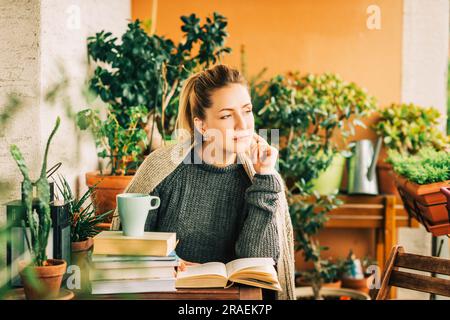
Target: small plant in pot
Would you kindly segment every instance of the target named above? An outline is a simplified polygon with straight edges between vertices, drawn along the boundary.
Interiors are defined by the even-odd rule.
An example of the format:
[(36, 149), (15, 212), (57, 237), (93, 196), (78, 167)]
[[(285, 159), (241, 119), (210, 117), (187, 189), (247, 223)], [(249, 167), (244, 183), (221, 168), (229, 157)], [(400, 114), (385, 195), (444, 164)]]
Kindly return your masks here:
[[(11, 145), (10, 150), (12, 156), (18, 166), (20, 171), (23, 176), (22, 191), (22, 199), (26, 208), (26, 213), (27, 221), (22, 221), (27, 245), (31, 255), (31, 261), (25, 260), (19, 262), (20, 275), (24, 288), (25, 294), (27, 299), (51, 299), (56, 298), (59, 294), (63, 276), (66, 271), (67, 262), (60, 259), (47, 259), (46, 251), (52, 223), (50, 211), (50, 188), (46, 173), (47, 161), (47, 157), (51, 141), (57, 130), (60, 123), (59, 117), (47, 141), (40, 176), (35, 182), (30, 179), (29, 170), (26, 165), (22, 154), (16, 145)], [(33, 203), (35, 200), (38, 204), (38, 209), (33, 210)], [(33, 194), (34, 188), (37, 196), (34, 200)], [(29, 234), (28, 236), (27, 227), (29, 228)]]
[(89, 292), (89, 280), (88, 276), (90, 255), (92, 251), (93, 243), (93, 237), (101, 231), (100, 224), (106, 221), (111, 212), (109, 211), (96, 216), (93, 202), (89, 200), (95, 192), (95, 186), (91, 187), (77, 200), (74, 196), (70, 186), (64, 177), (59, 175), (59, 180), (56, 185), (65, 202), (69, 203), (71, 226), (71, 239), (72, 259), (71, 264), (79, 267), (81, 271), (81, 291)]
[(396, 173), (395, 179), (396, 184), (405, 207), (409, 214), (423, 224), (429, 232), (432, 232), (434, 236), (445, 235), (450, 233), (450, 224), (448, 212), (446, 206), (447, 203), (445, 195), (441, 192), (441, 188), (450, 187), (450, 152), (446, 151), (437, 151), (433, 148), (424, 148), (413, 156), (395, 151), (390, 151), (388, 161), (392, 164), (394, 172)]
[(70, 202), (70, 207), (69, 207), (71, 218), (71, 232), (72, 252), (85, 252), (91, 250), (93, 243), (93, 237), (101, 231), (98, 226), (106, 220), (111, 211), (108, 211), (100, 215), (96, 215), (93, 203), (89, 198), (94, 197), (95, 187), (91, 187), (78, 199), (75, 198), (70, 186), (64, 177), (59, 176), (59, 182), (55, 184), (66, 202)]
[(370, 267), (376, 265), (378, 261), (371, 259), (368, 255), (361, 260), (355, 257), (351, 249), (347, 257), (342, 263), (346, 265), (346, 269), (342, 276), (342, 287), (345, 288), (353, 289), (369, 294), (370, 286), (374, 280), (374, 274), (370, 272)]
[(99, 110), (87, 109), (77, 113), (77, 124), (81, 130), (91, 129), (95, 138), (99, 157), (109, 159), (110, 171), (90, 172), (86, 174), (86, 181), (89, 188), (97, 184), (95, 207), (98, 213), (114, 209), (116, 205), (116, 195), (122, 192), (131, 180), (134, 173), (147, 154), (162, 145), (173, 132), (178, 111), (178, 97), (184, 81), (195, 71), (203, 69), (220, 60), (222, 55), (231, 51), (224, 44), (227, 23), (226, 18), (215, 12), (212, 18), (208, 17), (205, 24), (201, 25), (200, 20), (195, 14), (181, 17), (182, 23), (181, 29), (186, 40), (177, 44), (171, 40), (154, 34), (150, 35), (143, 29), (139, 20), (129, 24), (127, 31), (123, 34), (121, 43), (109, 32), (102, 31), (88, 38), (88, 57), (98, 64), (89, 83), (90, 89), (107, 104), (106, 119), (101, 118)]
[[(431, 107), (422, 107), (411, 103), (409, 104), (391, 104), (389, 107), (379, 110), (380, 117), (373, 127), (378, 136), (382, 137), (385, 146), (388, 152), (392, 150), (402, 153), (414, 155), (422, 148), (431, 147), (437, 150), (444, 150), (448, 144), (448, 139), (439, 129), (439, 121), (440, 115), (439, 111)], [(381, 157), (377, 167), (380, 193), (391, 194), (398, 194), (394, 180), (394, 176), (391, 164), (387, 161), (386, 157)]]

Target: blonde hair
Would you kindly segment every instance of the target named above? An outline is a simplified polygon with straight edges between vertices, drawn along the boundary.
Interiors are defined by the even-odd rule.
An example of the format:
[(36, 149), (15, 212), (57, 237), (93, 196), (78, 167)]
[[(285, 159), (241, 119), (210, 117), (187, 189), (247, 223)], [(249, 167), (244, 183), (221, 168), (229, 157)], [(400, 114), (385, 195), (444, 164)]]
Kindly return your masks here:
[(189, 134), (193, 143), (194, 139), (194, 117), (204, 120), (206, 116), (205, 109), (212, 107), (211, 96), (215, 90), (225, 87), (230, 84), (239, 84), (243, 85), (248, 89), (248, 85), (246, 80), (238, 70), (229, 67), (225, 65), (220, 64), (192, 75), (184, 83), (180, 95), (178, 115), (175, 127), (178, 133), (178, 138), (182, 139), (187, 138)]

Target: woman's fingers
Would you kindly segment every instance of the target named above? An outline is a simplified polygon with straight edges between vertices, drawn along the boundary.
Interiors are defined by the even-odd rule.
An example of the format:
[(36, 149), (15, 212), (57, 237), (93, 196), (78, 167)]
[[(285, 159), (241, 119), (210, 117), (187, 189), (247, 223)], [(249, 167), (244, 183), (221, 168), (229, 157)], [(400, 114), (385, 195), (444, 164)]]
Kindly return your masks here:
[(180, 259), (178, 267), (178, 271), (181, 271), (182, 272), (186, 270), (186, 265), (184, 261)]
[(191, 266), (198, 265), (200, 264), (198, 263), (191, 262), (181, 259), (180, 258), (178, 267), (179, 271), (185, 271), (187, 267), (187, 266)]

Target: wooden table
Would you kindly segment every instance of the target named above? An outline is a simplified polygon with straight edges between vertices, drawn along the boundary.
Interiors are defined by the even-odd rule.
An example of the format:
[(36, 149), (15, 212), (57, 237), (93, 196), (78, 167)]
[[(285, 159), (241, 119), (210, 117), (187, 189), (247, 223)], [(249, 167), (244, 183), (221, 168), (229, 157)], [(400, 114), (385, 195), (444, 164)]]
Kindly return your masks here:
[(262, 300), (262, 289), (256, 287), (241, 285), (235, 285), (226, 289), (219, 288), (197, 289), (179, 289), (175, 292), (158, 292), (129, 294), (120, 294), (78, 295), (76, 293), (76, 300), (122, 300), (126, 299), (139, 300)]

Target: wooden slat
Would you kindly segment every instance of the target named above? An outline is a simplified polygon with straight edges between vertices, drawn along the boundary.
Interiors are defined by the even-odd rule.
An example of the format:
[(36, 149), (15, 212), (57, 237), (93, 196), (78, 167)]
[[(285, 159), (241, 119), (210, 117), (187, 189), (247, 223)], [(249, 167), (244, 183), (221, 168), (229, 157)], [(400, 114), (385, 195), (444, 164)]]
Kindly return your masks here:
[(434, 257), (428, 257), (414, 254), (402, 253), (398, 253), (395, 263), (396, 266), (415, 270), (441, 274), (444, 275), (450, 275), (450, 260)]
[(326, 222), (325, 227), (330, 228), (357, 228), (374, 229), (381, 228), (383, 224), (382, 220), (368, 220), (360, 219), (362, 220), (352, 219), (335, 219), (332, 217), (329, 218), (331, 219)]
[(330, 211), (331, 214), (336, 215), (343, 215), (362, 216), (366, 216), (377, 217), (381, 219), (384, 217), (384, 209), (382, 208), (376, 209), (370, 208), (360, 209), (341, 207), (340, 207)]
[(374, 204), (383, 205), (384, 203), (384, 196), (382, 195), (373, 196), (359, 195), (339, 195), (338, 198), (347, 204), (357, 203), (358, 204), (364, 203), (365, 204)]
[[(384, 234), (385, 254), (385, 258), (388, 259), (390, 252), (391, 248), (395, 246), (397, 242), (396, 216), (395, 205), (395, 196), (386, 196), (385, 201), (385, 215), (384, 213), (385, 219)], [(396, 289), (391, 287), (390, 294), (390, 298), (393, 299), (396, 297)], [(403, 251), (399, 250), (399, 253)]]
[(394, 263), (395, 260), (398, 253), (404, 251), (403, 247), (397, 245), (392, 248), (392, 249), (389, 257), (385, 265), (385, 266), (381, 281), (381, 286), (376, 296), (376, 300), (383, 300), (387, 299), (389, 293), (391, 288), (391, 286), (389, 283), (391, 275), (395, 268)]
[(390, 276), (389, 283), (390, 286), (395, 286), (413, 290), (445, 296), (450, 296), (450, 280), (439, 278), (434, 278), (430, 276), (426, 276), (418, 274), (407, 273), (407, 272), (393, 270)]

